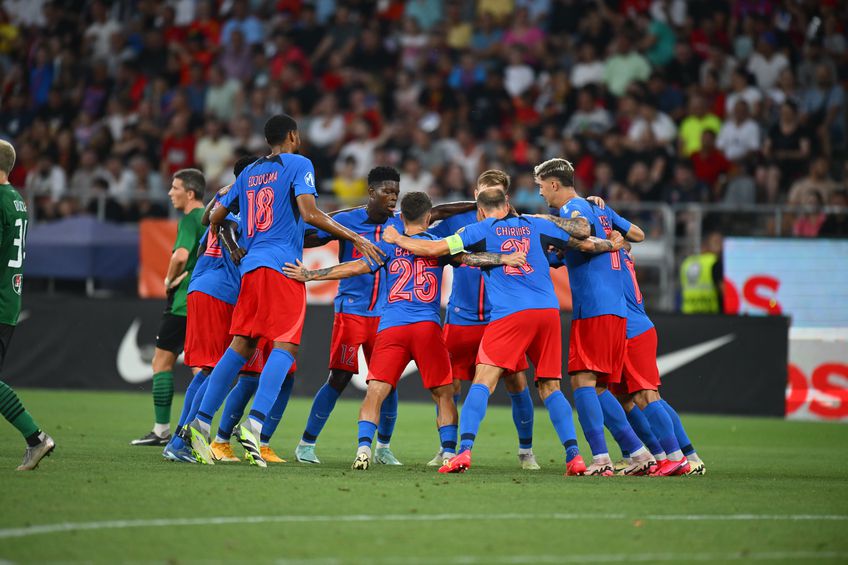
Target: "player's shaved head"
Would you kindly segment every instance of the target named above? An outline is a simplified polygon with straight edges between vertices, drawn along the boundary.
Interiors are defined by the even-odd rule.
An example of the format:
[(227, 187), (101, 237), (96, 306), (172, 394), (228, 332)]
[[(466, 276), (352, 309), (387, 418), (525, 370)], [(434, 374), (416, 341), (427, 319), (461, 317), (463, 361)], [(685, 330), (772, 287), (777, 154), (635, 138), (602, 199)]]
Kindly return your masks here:
[(12, 144), (4, 140), (0, 140), (0, 170), (7, 175), (9, 174), (14, 166), (16, 159), (16, 153)]
[(233, 167), (233, 173), (236, 178), (240, 175), (243, 170), (256, 161), (259, 157), (252, 155), (242, 157), (236, 161)]
[(405, 194), (401, 201), (401, 212), (404, 220), (408, 222), (416, 222), (422, 219), (432, 208), (432, 202), (429, 196), (424, 192), (410, 192)]
[(573, 166), (568, 160), (560, 158), (554, 158), (537, 165), (534, 169), (534, 177), (541, 180), (556, 179), (562, 186), (569, 187), (574, 187), (574, 170)]
[(205, 178), (203, 174), (200, 170), (191, 168), (182, 169), (174, 173), (174, 179), (178, 179), (182, 181), (184, 191), (193, 193), (193, 199), (202, 201), (205, 190)]
[(267, 143), (271, 146), (280, 145), (284, 143), (291, 132), (298, 132), (297, 122), (290, 116), (286, 114), (279, 114), (273, 116), (265, 122), (264, 132)]
[(394, 167), (384, 166), (379, 166), (370, 170), (367, 179), (367, 183), (369, 187), (375, 187), (385, 182), (400, 182), (400, 176), (398, 171)]
[(506, 194), (499, 190), (481, 190), (477, 196), (477, 203), (480, 208), (486, 211), (490, 211), (499, 210), (507, 206)]
[(511, 181), (510, 177), (506, 172), (496, 169), (491, 169), (483, 172), (477, 179), (477, 189), (482, 191), (488, 188), (493, 188), (502, 187), (505, 192), (509, 191)]

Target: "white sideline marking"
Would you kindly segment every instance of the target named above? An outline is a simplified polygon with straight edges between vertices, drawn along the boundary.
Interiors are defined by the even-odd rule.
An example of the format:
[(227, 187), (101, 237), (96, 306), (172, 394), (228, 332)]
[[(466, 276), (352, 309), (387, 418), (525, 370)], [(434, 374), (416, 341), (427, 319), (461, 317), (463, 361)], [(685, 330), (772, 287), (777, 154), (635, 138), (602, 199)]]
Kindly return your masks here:
[[(694, 561), (716, 562), (737, 561), (764, 561), (815, 559), (827, 560), (846, 559), (848, 553), (832, 551), (789, 551), (785, 552), (750, 552), (702, 553), (698, 554), (688, 553), (642, 553), (563, 555), (463, 556), (450, 556), (435, 558), (411, 558), (403, 556), (373, 559), (369, 556), (368, 563), (401, 563), (405, 565), (425, 565), (436, 562), (442, 565), (511, 564), (534, 563), (590, 563)], [(334, 558), (315, 558), (313, 559), (283, 559), (274, 561), (278, 565), (340, 565), (351, 560)]]
[[(114, 520), (91, 522), (69, 522), (0, 529), (0, 539), (25, 537), (34, 535), (92, 530), (158, 527), (198, 526), (238, 524), (290, 523), (339, 522), (363, 523), (376, 522), (422, 522), (455, 520), (470, 521), (543, 520), (573, 521), (587, 519), (587, 514), (567, 513), (541, 513), (537, 514), (506, 513), (502, 514), (420, 514), (352, 515), (293, 515), (271, 516), (237, 516), (124, 520)], [(848, 521), (848, 515), (818, 515), (800, 514), (794, 515), (752, 514), (648, 515), (605, 514), (592, 514), (592, 519), (625, 520), (691, 521)]]

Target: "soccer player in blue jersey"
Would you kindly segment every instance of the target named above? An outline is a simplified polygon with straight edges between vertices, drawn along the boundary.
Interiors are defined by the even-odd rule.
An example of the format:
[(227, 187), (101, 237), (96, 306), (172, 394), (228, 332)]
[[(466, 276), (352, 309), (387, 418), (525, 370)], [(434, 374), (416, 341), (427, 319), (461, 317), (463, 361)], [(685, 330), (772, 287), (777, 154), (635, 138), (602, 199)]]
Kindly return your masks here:
[[(440, 327), (440, 304), (442, 269), (446, 261), (416, 256), (401, 248), (381, 240), (378, 244), (388, 257), (384, 265), (376, 267), (360, 260), (343, 263), (329, 268), (309, 271), (300, 263), (287, 265), (286, 275), (298, 281), (341, 279), (379, 271), (385, 276), (388, 290), (369, 367), (368, 388), (360, 410), (358, 429), (359, 446), (352, 468), (365, 471), (371, 464), (371, 447), (378, 420), (380, 406), (397, 385), (403, 370), (411, 359), (416, 362), (425, 387), (429, 389), (437, 406), (437, 423), (443, 451), (447, 454), (455, 453), (457, 438), (457, 413), (454, 401), (450, 363)], [(424, 192), (410, 192), (401, 200), (401, 214), (404, 230), (411, 240), (431, 240), (435, 237), (426, 232), (432, 207), (430, 199)], [(481, 256), (464, 256), (462, 260), (481, 266), (523, 263), (523, 252), (511, 255), (489, 254)], [(386, 229), (398, 233), (392, 226)]]
[[(570, 335), (568, 369), (579, 419), (585, 436), (593, 454), (593, 461), (587, 470), (588, 474), (610, 476), (614, 473), (603, 430), (606, 424), (619, 444), (630, 453), (632, 464), (622, 471), (626, 474), (646, 474), (657, 464), (631, 427), (619, 402), (606, 388), (608, 384), (620, 381), (626, 336), (626, 306), (621, 269), (621, 256), (617, 253), (606, 255), (589, 254), (577, 249), (568, 249), (565, 254), (574, 307)], [(548, 216), (553, 222), (579, 221), (588, 226), (593, 234), (608, 236), (616, 230), (632, 242), (644, 239), (643, 230), (608, 209), (602, 210), (577, 195), (574, 187), (572, 166), (567, 160), (556, 158), (544, 162), (534, 168), (534, 175), (542, 196), (549, 206), (558, 210), (558, 216)]]
[[(454, 400), (458, 404), (463, 381), (472, 382), (474, 377), (478, 350), (486, 327), (490, 321), (491, 307), (482, 272), (479, 268), (465, 265), (461, 265), (453, 269), (453, 279), (443, 332), (451, 361), (454, 389)], [(505, 375), (503, 379), (512, 404), (512, 414), (519, 441), (518, 457), (523, 469), (536, 471), (540, 468), (532, 450), (532, 443), (534, 423), (534, 407), (524, 372), (526, 362), (518, 367), (518, 372)], [(452, 235), (464, 227), (478, 222), (482, 217), (476, 207), (472, 210), (446, 218), (429, 230), (432, 234), (443, 238)], [(508, 194), (511, 179), (505, 172), (498, 170), (486, 170), (478, 178), (474, 198), (483, 190), (499, 190)], [(441, 466), (445, 456), (440, 452), (427, 464), (431, 466)]]
[[(385, 277), (380, 270), (341, 280), (334, 302), (335, 312), (331, 341), (329, 365), (330, 376), (316, 395), (301, 439), (295, 451), (297, 461), (305, 463), (321, 463), (314, 451), (317, 439), (334, 408), (337, 400), (352, 378), (359, 370), (358, 355), (360, 346), (364, 352), (366, 362), (370, 364), (385, 294)], [(377, 167), (370, 171), (368, 177), (368, 200), (366, 206), (337, 214), (333, 217), (335, 221), (372, 242), (378, 243), (386, 226), (393, 224), (402, 226), (401, 220), (394, 215), (399, 193), (399, 172), (391, 167)], [(397, 391), (393, 390), (382, 405), (375, 458), (377, 463), (399, 465), (400, 463), (391, 451), (389, 443), (397, 416)], [(359, 260), (362, 254), (347, 241), (339, 241), (339, 263)], [(327, 232), (320, 230), (307, 238), (306, 246), (321, 245), (336, 238)]]
[[(232, 338), (229, 332), (233, 309), (238, 295), (240, 282), (237, 264), (245, 251), (237, 243), (238, 218), (229, 214), (222, 229), (213, 237), (209, 228), (202, 236), (198, 251), (198, 258), (188, 286), (185, 364), (198, 370), (187, 389), (183, 408), (176, 432), (163, 451), (163, 457), (176, 461), (210, 463), (214, 461), (238, 461), (229, 447), (229, 434), (225, 445), (213, 441), (210, 452), (193, 453), (189, 447), (191, 437), (185, 425), (195, 416), (206, 389), (206, 378), (227, 348)], [(242, 399), (240, 393), (245, 390), (256, 390), (257, 376), (262, 371), (265, 357), (270, 351), (270, 346), (258, 349), (241, 371), (240, 378), (225, 407), (221, 429), (227, 426), (232, 412), (238, 412), (238, 419), (252, 393)], [(281, 408), (278, 415), (273, 408), (262, 431), (263, 438), (270, 438), (291, 391), (291, 386), (284, 387), (274, 408)], [(236, 178), (244, 168), (256, 161), (257, 156), (242, 157), (235, 163), (233, 171)], [(283, 461), (265, 443), (261, 450), (265, 461), (279, 462)], [(217, 202), (214, 198), (207, 207), (201, 223), (208, 224), (208, 216)], [(223, 195), (229, 190), (229, 186), (219, 190), (218, 195)]]
[(400, 236), (387, 229), (384, 239), (420, 255), (437, 256), (461, 252), (504, 252), (517, 251), (526, 254), (526, 264), (519, 267), (508, 266), (483, 270), (492, 305), (491, 321), (485, 330), (478, 352), (475, 378), (464, 403), (460, 425), (460, 452), (438, 470), (445, 474), (463, 472), (471, 467), (471, 452), (492, 391), (503, 374), (515, 371), (526, 355), (534, 365), (537, 387), (566, 453), (567, 475), (579, 475), (587, 471), (578, 450), (571, 408), (560, 389), (562, 361), (559, 305), (551, 279), (546, 250), (551, 245), (560, 248), (574, 247), (600, 253), (617, 250), (621, 243), (620, 237), (613, 241), (588, 237), (589, 230), (584, 222), (564, 220), (557, 225), (545, 220), (529, 216), (515, 216), (510, 210), (503, 192), (496, 190), (486, 190), (478, 193), (477, 202), (485, 220), (468, 226), (446, 239), (431, 241)]
[(295, 153), (301, 144), (296, 121), (288, 115), (275, 115), (265, 123), (265, 136), (272, 152), (246, 168), (239, 176), (230, 191), (219, 199), (221, 206), (210, 215), (210, 225), (219, 227), (230, 212), (238, 212), (241, 237), (246, 254), (240, 262), (241, 286), (229, 331), (235, 338), (208, 378), (208, 385), (196, 417), (192, 422), (192, 445), (209, 441), (212, 418), (223, 402), (230, 384), (242, 366), (254, 354), (259, 338), (274, 342), (274, 348), (266, 361), (248, 418), (234, 433), (251, 463), (265, 468), (266, 463), (261, 456), (259, 439), (262, 427), (278, 396), (289, 369), (294, 364), (302, 331), (306, 303), (304, 285), (286, 277), (282, 272), (285, 263), (301, 259), (306, 223), (353, 243), (367, 262), (382, 263), (383, 254), (374, 244), (336, 222), (317, 208), (314, 169), (310, 160)]

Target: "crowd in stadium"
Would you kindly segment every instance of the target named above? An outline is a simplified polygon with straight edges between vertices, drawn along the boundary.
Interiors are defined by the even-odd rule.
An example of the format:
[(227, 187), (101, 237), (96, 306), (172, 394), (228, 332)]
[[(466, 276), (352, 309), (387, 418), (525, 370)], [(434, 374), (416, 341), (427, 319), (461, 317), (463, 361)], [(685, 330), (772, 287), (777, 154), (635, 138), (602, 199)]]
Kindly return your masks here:
[(476, 175), (488, 168), (506, 169), (515, 179), (512, 201), (520, 210), (544, 207), (531, 178), (533, 164), (562, 155), (574, 162), (578, 190), (616, 202), (791, 203), (815, 207), (793, 226), (797, 236), (817, 236), (828, 219), (821, 205), (846, 205), (846, 105), (844, 83), (848, 78), (847, 5), (839, 1), (705, 0), (489, 0), (441, 1), (169, 0), (70, 1), (5, 0), (0, 11), (0, 67), (3, 71), (0, 135), (18, 147), (18, 160), (9, 181), (37, 205), (32, 212), (40, 220), (99, 210), (108, 220), (127, 221), (168, 214), (167, 188), (176, 169), (197, 165), (210, 186), (228, 184), (235, 159), (266, 150), (260, 129), (268, 116), (283, 111), (297, 118), (304, 142), (302, 152), (315, 162), (319, 191), (339, 206), (361, 203), (366, 191), (365, 175), (375, 165), (392, 165), (402, 171), (401, 191), (426, 190), (435, 201), (469, 198)]

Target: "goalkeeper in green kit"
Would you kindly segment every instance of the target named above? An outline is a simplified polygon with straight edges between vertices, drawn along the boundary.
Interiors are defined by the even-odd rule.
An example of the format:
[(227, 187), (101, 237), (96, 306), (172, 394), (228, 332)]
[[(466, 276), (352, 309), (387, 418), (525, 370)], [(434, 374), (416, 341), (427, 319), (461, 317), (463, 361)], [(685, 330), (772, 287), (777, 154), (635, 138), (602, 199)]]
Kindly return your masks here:
[[(25, 258), (25, 243), (28, 219), (26, 205), (17, 190), (8, 183), (8, 176), (14, 166), (16, 154), (12, 144), (0, 139), (0, 371), (20, 314), (23, 277), (23, 262)], [(34, 470), (45, 456), (49, 455), (55, 448), (55, 441), (39, 428), (12, 388), (0, 380), (0, 413), (20, 432), (27, 442), (27, 449), (22, 463), (16, 470)]]

